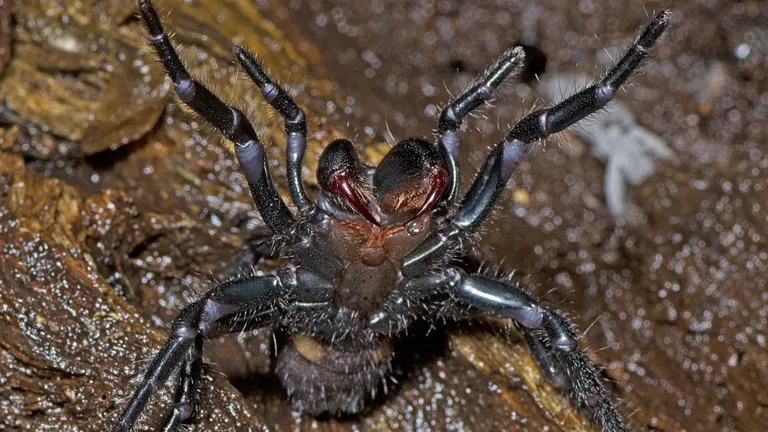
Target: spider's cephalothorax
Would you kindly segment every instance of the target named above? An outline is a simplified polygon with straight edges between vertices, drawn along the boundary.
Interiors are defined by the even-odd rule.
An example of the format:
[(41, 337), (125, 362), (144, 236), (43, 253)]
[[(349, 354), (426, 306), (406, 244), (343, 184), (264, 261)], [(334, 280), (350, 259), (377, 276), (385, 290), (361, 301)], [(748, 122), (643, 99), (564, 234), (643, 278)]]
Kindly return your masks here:
[(514, 170), (527, 153), (530, 143), (562, 130), (606, 105), (644, 58), (668, 24), (669, 12), (658, 13), (619, 62), (601, 81), (549, 108), (534, 111), (518, 122), (492, 150), (463, 200), (457, 201), (459, 185), (458, 133), (465, 117), (488, 100), (502, 81), (520, 71), (525, 55), (520, 47), (509, 49), (475, 84), (444, 108), (439, 119), (437, 145), (421, 139), (407, 139), (396, 144), (375, 168), (362, 163), (350, 141), (341, 139), (328, 143), (320, 159), (317, 177), (321, 190), (315, 202), (306, 193), (300, 175), (306, 143), (306, 115), (282, 88), (270, 78), (251, 54), (241, 47), (234, 48), (237, 60), (261, 90), (263, 96), (284, 119), (287, 138), (287, 167), (289, 192), (300, 217), (296, 217), (275, 190), (268, 171), (264, 150), (252, 126), (240, 111), (227, 105), (190, 76), (177, 55), (150, 0), (138, 0), (151, 40), (180, 98), (235, 144), (235, 151), (260, 214), (271, 230), (284, 240), (283, 250), (294, 263), (268, 276), (247, 276), (224, 282), (182, 310), (173, 323), (171, 334), (112, 430), (127, 431), (135, 424), (153, 392), (179, 368), (174, 408), (167, 419), (165, 431), (192, 420), (197, 408), (204, 339), (226, 333), (272, 326), (285, 336), (273, 368), (296, 408), (309, 413), (358, 414), (388, 376), (393, 342), (414, 320), (485, 316), (513, 318), (546, 375), (607, 431), (627, 431), (626, 422), (614, 408), (586, 354), (577, 345), (577, 336), (571, 324), (559, 313), (537, 303), (518, 285), (464, 271), (453, 262), (462, 255), (462, 244), (486, 218)]

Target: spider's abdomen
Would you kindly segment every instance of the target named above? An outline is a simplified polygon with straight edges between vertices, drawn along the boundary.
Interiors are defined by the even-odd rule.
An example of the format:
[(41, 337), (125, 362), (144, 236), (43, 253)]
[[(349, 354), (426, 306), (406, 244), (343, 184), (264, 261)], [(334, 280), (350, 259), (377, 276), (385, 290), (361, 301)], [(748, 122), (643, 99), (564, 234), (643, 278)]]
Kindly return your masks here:
[(326, 413), (339, 414), (355, 414), (361, 412), (368, 401), (380, 390), (391, 370), (392, 349), (388, 339), (372, 340), (350, 344), (337, 343), (323, 344), (303, 334), (292, 335), (290, 341), (283, 346), (277, 358), (275, 372), (291, 399), (294, 409), (313, 415)]

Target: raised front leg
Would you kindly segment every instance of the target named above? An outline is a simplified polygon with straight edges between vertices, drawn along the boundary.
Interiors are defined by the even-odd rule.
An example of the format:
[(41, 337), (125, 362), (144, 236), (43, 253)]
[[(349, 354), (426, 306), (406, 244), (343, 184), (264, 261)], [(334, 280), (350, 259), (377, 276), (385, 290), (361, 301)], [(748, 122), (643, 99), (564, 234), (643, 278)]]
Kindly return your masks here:
[(260, 213), (266, 224), (276, 233), (285, 233), (294, 222), (293, 216), (276, 191), (269, 174), (267, 161), (264, 154), (264, 149), (251, 125), (240, 110), (227, 105), (199, 82), (193, 79), (184, 66), (163, 28), (158, 14), (150, 0), (138, 0), (142, 18), (150, 34), (150, 42), (156, 51), (174, 85), (175, 90), (181, 100), (223, 134), (226, 138), (235, 143), (235, 153), (248, 182), (253, 198)]
[(507, 140), (518, 140), (527, 142), (550, 135), (561, 131), (602, 108), (613, 99), (617, 91), (647, 56), (649, 50), (656, 42), (667, 27), (669, 22), (669, 10), (658, 13), (616, 65), (607, 74), (600, 82), (585, 89), (569, 97), (552, 107), (534, 111), (519, 122), (508, 135)]
[(604, 107), (612, 99), (619, 88), (637, 68), (669, 24), (669, 11), (661, 11), (652, 21), (613, 69), (598, 83), (571, 96), (552, 107), (534, 111), (518, 122), (503, 141), (497, 145), (487, 158), (481, 171), (468, 191), (454, 220), (454, 224), (463, 229), (473, 229), (483, 221), (512, 174), (527, 152), (531, 142), (562, 130)]
[[(669, 11), (661, 11), (650, 23), (625, 55), (600, 83), (590, 87), (568, 98), (551, 108), (536, 111), (523, 118), (511, 131), (503, 141), (495, 146), (486, 159), (483, 166), (461, 203), (458, 211), (446, 225), (434, 233), (403, 259), (403, 273), (406, 278), (415, 277), (441, 265), (445, 256), (455, 253), (460, 247), (461, 238), (478, 227), (486, 218), (513, 173), (525, 157), (532, 141), (562, 130), (605, 106), (613, 97), (616, 91), (627, 79), (647, 55), (649, 48), (656, 42), (668, 25)], [(451, 118), (445, 111), (440, 118)], [(442, 138), (443, 146), (452, 141)]]
[(293, 270), (285, 269), (278, 275), (242, 278), (223, 283), (210, 291), (201, 299), (185, 307), (173, 322), (171, 334), (148, 368), (138, 388), (112, 428), (112, 432), (127, 432), (134, 426), (155, 390), (165, 384), (174, 370), (181, 367), (173, 410), (166, 420), (163, 430), (171, 431), (181, 424), (187, 423), (194, 419), (198, 403), (197, 390), (200, 380), (204, 339), (221, 334), (264, 327), (276, 322), (280, 315), (279, 302), (288, 293), (295, 291), (296, 279)]

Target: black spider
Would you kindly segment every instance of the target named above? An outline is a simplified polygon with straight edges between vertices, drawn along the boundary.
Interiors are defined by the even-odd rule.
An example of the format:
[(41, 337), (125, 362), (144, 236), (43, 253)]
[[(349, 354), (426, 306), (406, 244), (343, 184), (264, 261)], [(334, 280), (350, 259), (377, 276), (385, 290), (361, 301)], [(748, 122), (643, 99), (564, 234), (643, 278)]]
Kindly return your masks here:
[(296, 217), (279, 196), (269, 175), (263, 145), (241, 111), (228, 106), (188, 74), (173, 47), (150, 0), (139, 0), (141, 15), (178, 96), (230, 140), (263, 220), (283, 242), (282, 250), (294, 263), (269, 276), (246, 276), (222, 283), (182, 310), (173, 323), (170, 337), (153, 361), (140, 384), (112, 431), (127, 431), (135, 424), (151, 395), (180, 367), (174, 410), (166, 420), (165, 431), (193, 420), (197, 408), (204, 339), (231, 332), (276, 325), (289, 337), (277, 354), (274, 371), (297, 409), (309, 413), (353, 414), (360, 412), (388, 376), (393, 355), (390, 342), (416, 320), (442, 318), (505, 317), (514, 319), (538, 362), (553, 383), (567, 391), (572, 401), (608, 431), (627, 431), (626, 422), (611, 403), (592, 364), (578, 345), (575, 329), (561, 314), (537, 303), (520, 286), (465, 272), (455, 261), (462, 256), (462, 241), (468, 238), (486, 218), (508, 180), (529, 149), (530, 143), (562, 130), (604, 106), (637, 67), (668, 25), (669, 12), (658, 13), (616, 66), (601, 81), (550, 108), (534, 111), (518, 122), (504, 140), (494, 147), (464, 198), (456, 204), (459, 186), (458, 133), (464, 118), (487, 100), (504, 79), (519, 72), (525, 56), (520, 46), (506, 51), (494, 66), (440, 113), (438, 145), (414, 137), (397, 143), (375, 168), (362, 164), (349, 140), (339, 139), (328, 144), (320, 159), (317, 177), (321, 190), (315, 203), (307, 196), (300, 176), (306, 141), (306, 115), (283, 89), (269, 78), (255, 58), (241, 46), (233, 49), (239, 63), (260, 88), (263, 96), (284, 119), (287, 138), (287, 173), (292, 200), (301, 217)]

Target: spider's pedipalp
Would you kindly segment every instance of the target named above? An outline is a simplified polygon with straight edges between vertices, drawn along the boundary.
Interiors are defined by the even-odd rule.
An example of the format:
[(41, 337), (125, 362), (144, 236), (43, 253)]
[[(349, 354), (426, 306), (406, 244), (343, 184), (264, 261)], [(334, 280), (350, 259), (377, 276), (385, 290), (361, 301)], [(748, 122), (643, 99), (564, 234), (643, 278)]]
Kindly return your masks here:
[(479, 78), (474, 85), (462, 93), (442, 110), (438, 123), (439, 143), (449, 175), (447, 188), (444, 195), (447, 202), (452, 204), (458, 192), (459, 182), (459, 143), (458, 132), (465, 117), (492, 97), (494, 91), (509, 77), (518, 74), (522, 69), (524, 58), (524, 50), (519, 46), (507, 50), (487, 72)]

